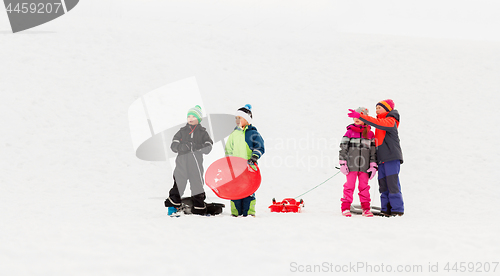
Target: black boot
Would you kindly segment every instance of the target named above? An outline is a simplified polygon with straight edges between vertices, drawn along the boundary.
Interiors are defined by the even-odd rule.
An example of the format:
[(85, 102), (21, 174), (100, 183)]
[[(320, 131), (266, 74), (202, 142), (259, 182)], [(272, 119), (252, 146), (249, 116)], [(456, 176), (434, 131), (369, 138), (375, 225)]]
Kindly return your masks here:
[(170, 197), (166, 199), (164, 203), (165, 205), (165, 207), (173, 207), (177, 208), (181, 207), (181, 202), (178, 202), (178, 203), (173, 200)]
[(391, 212), (392, 207), (391, 207), (390, 203), (387, 203), (387, 210), (385, 211), (380, 211), (381, 214), (386, 217), (390, 217), (393, 216)]
[(192, 199), (193, 204), (191, 210), (191, 211), (193, 214), (202, 215), (206, 215), (207, 211), (206, 205), (204, 201), (206, 197), (205, 193), (202, 193), (191, 197)]
[(193, 206), (191, 210), (192, 214), (201, 215), (205, 215), (207, 214), (207, 210), (206, 206), (201, 207)]

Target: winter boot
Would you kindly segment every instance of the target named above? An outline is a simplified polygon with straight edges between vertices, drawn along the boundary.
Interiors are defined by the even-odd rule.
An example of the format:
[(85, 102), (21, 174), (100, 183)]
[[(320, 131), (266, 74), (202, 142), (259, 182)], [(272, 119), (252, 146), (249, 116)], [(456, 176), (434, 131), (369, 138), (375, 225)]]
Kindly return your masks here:
[(177, 213), (178, 209), (177, 211), (177, 208), (173, 207), (168, 207), (168, 215), (171, 216)]
[(207, 214), (207, 210), (206, 205), (204, 201), (206, 198), (205, 192), (200, 194), (198, 194), (191, 197), (192, 201), (192, 205), (191, 212), (192, 214), (201, 215), (205, 215)]
[(362, 216), (367, 217), (373, 217), (373, 213), (369, 210), (371, 209), (363, 209), (362, 214)]
[(391, 203), (387, 203), (386, 208), (384, 211), (383, 207), (380, 212), (383, 216), (388, 217), (392, 216), (391, 212), (391, 208), (392, 208), (390, 204)]
[(164, 203), (166, 208), (170, 207), (174, 207), (177, 208), (181, 207), (181, 202), (177, 203), (174, 201), (173, 201), (170, 197), (166, 199)]
[(191, 213), (197, 215), (205, 215), (207, 214), (207, 210), (206, 206), (202, 207), (193, 206), (191, 209)]
[(343, 216), (347, 217), (351, 217), (352, 215), (350, 211), (351, 210), (344, 210), (342, 213)]
[(361, 207), (363, 211), (362, 212), (362, 216), (367, 217), (373, 217), (373, 213), (369, 210), (371, 210), (370, 203), (371, 202), (361, 202)]

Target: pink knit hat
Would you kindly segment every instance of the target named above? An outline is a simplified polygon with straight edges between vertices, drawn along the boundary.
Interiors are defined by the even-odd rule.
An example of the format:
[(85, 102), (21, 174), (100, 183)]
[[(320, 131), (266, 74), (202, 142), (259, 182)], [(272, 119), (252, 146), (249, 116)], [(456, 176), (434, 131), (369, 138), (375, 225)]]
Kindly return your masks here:
[(376, 104), (381, 106), (388, 112), (392, 111), (394, 109), (395, 105), (393, 101), (394, 100), (388, 99), (386, 100), (380, 101), (380, 102)]

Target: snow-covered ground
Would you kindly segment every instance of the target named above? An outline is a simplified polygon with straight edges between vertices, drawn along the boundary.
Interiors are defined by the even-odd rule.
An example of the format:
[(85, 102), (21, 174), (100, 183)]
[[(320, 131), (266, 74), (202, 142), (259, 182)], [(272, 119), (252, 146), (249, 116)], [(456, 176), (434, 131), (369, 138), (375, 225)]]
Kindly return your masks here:
[[(354, 1), (350, 4), (327, 1), (163, 1), (104, 0), (82, 2), (67, 15), (28, 31), (11, 35), (6, 14), (0, 12), (0, 105), (2, 130), (0, 148), (0, 275), (293, 275), (309, 269), (330, 274), (343, 269), (352, 274), (382, 274), (381, 269), (404, 270), (402, 274), (428, 275), (437, 263), (440, 274), (457, 274), (455, 270), (446, 271), (444, 266), (464, 263), (468, 275), (491, 264), (490, 274), (500, 260), (499, 183), (496, 173), (500, 156), (499, 133), (495, 120), (500, 103), (500, 44), (493, 14), (499, 5), (490, 1), (426, 1), (405, 6), (396, 2)], [(230, 218), (228, 207), (220, 217), (167, 217), (163, 202), (172, 184), (170, 167), (164, 162), (146, 162), (135, 157), (128, 121), (128, 108), (139, 97), (159, 87), (195, 75), (207, 111), (230, 114), (248, 102), (253, 105), (254, 123), (266, 141), (266, 152), (261, 161), (263, 182), (257, 193), (257, 218)], [(349, 121), (347, 109), (365, 105), (373, 113), (376, 102), (392, 97), (401, 115), (400, 136), (405, 159), (400, 176), (406, 208), (404, 217), (390, 218), (341, 217), (340, 199), (345, 178), (341, 174), (302, 197), (306, 203), (302, 214), (278, 214), (267, 211), (272, 198), (296, 197), (337, 173), (338, 145)], [(371, 181), (373, 205), (379, 205), (378, 184)], [(207, 190), (209, 200), (229, 204)], [(374, 14), (385, 10), (383, 19)]]

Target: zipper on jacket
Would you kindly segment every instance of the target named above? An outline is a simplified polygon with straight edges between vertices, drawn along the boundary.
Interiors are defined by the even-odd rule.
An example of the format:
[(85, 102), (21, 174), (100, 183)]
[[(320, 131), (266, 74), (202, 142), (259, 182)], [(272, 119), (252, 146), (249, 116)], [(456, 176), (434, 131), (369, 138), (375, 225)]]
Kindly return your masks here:
[(359, 158), (360, 156), (358, 163), (358, 167), (361, 172), (361, 164), (362, 150), (361, 152), (362, 146), (362, 134), (360, 131), (360, 137), (359, 152)]

